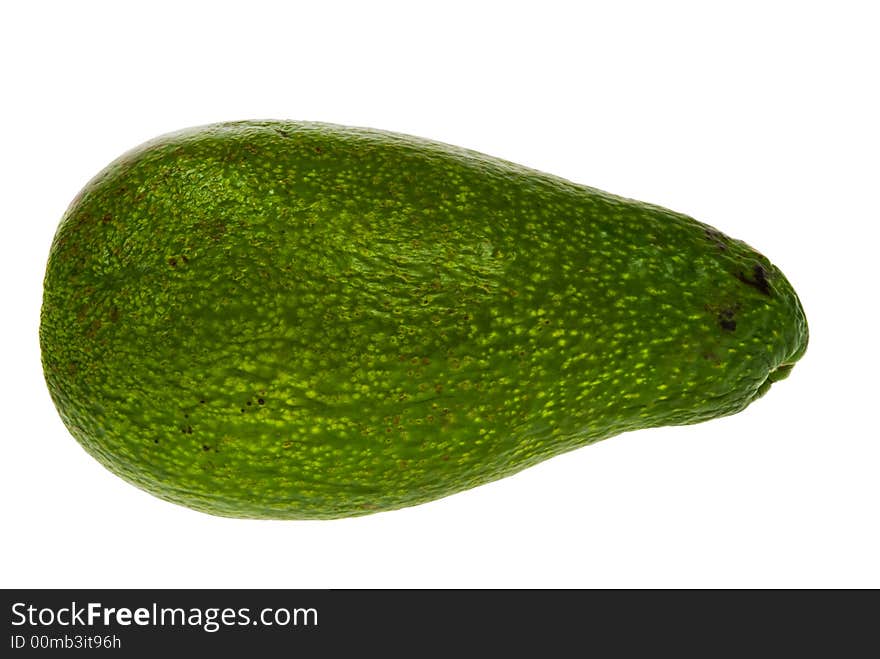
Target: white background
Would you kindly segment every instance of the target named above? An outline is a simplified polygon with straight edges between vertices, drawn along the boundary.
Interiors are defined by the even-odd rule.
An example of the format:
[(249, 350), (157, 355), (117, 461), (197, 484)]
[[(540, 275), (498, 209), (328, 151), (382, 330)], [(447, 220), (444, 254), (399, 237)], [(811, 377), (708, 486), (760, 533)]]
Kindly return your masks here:
[[(4, 2), (0, 17), (2, 289), (2, 413), (0, 586), (203, 587), (880, 587), (880, 433), (878, 429), (878, 183), (879, 179), (878, 22), (868, 2), (811, 2), (666, 3), (495, 3), (175, 2)], [(779, 265), (799, 292), (810, 322), (811, 348), (789, 378), (739, 415), (695, 426), (635, 432), (561, 456), (502, 481), (413, 509), (325, 523), (217, 519), (160, 501), (112, 476), (84, 452), (61, 424), (42, 379), (37, 333), (43, 271), (56, 224), (78, 189), (113, 157), (155, 135), (191, 125), (243, 118), (307, 119), (385, 128), (469, 147), (601, 188), (683, 211), (753, 245)]]

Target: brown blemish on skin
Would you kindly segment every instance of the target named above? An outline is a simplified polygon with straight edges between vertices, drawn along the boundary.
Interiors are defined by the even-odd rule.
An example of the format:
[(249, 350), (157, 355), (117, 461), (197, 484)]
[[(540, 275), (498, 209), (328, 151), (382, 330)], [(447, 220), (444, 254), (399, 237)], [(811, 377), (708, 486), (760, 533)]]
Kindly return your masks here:
[(719, 324), (722, 329), (726, 331), (735, 331), (737, 324), (734, 318), (736, 308), (726, 308), (719, 311), (718, 318)]
[(713, 228), (707, 227), (704, 231), (706, 236), (713, 244), (717, 248), (721, 251), (726, 251), (727, 247), (725, 240), (725, 236), (719, 231)]
[(742, 271), (736, 273), (737, 279), (761, 292), (763, 295), (771, 296), (771, 291), (767, 277), (767, 270), (760, 264), (755, 264), (752, 270), (752, 278), (746, 277)]
[(722, 330), (729, 332), (733, 332), (737, 326), (737, 322), (735, 318), (736, 313), (741, 309), (741, 302), (737, 302), (732, 304), (719, 305), (709, 304), (704, 305), (705, 310), (716, 315), (717, 321)]

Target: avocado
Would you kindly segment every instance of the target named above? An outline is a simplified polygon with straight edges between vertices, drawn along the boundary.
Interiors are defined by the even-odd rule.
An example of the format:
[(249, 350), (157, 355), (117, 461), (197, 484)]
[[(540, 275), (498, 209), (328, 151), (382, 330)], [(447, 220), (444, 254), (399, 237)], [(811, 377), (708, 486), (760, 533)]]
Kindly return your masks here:
[(337, 518), (397, 509), (442, 497), (509, 475), (559, 454), (633, 429), (692, 423), (739, 412), (787, 374), (806, 349), (808, 330), (801, 303), (781, 271), (753, 248), (681, 213), (613, 195), (466, 149), (385, 131), (308, 122), (243, 121), (192, 128), (157, 138), (117, 158), (84, 187), (61, 220), (48, 257), (39, 335), (48, 390), (65, 425), (87, 452), (120, 477), (167, 501), (221, 516), (286, 519)]

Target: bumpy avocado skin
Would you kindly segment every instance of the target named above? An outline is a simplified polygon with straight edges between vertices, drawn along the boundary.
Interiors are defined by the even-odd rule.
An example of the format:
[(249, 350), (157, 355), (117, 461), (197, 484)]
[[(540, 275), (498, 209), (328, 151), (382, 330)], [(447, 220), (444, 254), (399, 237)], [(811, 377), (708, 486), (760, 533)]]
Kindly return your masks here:
[(613, 195), (471, 151), (399, 134), (318, 123), (264, 121), (216, 124), (162, 136), (122, 156), (87, 184), (64, 215), (53, 243), (45, 277), (40, 336), (44, 371), (51, 396), (67, 428), (89, 453), (120, 477), (166, 500), (225, 517), (303, 519), (355, 516), (418, 504), (504, 477), (552, 456), (633, 429), (698, 422), (740, 411), (790, 370), (807, 347), (807, 323), (797, 296), (781, 272), (753, 248), (683, 214)]

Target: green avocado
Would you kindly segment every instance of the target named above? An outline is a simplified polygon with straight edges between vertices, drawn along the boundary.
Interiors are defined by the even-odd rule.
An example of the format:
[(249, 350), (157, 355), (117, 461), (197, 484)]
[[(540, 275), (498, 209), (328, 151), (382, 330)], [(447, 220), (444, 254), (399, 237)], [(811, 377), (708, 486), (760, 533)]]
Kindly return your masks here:
[(45, 277), (40, 333), (43, 368), (50, 393), (66, 427), (89, 453), (115, 474), (160, 498), (209, 513), (228, 517), (304, 519), (354, 516), (419, 504), (498, 479), (567, 451), (634, 429), (698, 422), (740, 411), (788, 373), (807, 348), (808, 329), (802, 307), (788, 280), (768, 259), (744, 243), (680, 213), (610, 194), (466, 149), (395, 133), (308, 122), (246, 121), (192, 128), (157, 138), (121, 156), (89, 182), (67, 209), (54, 237)]

